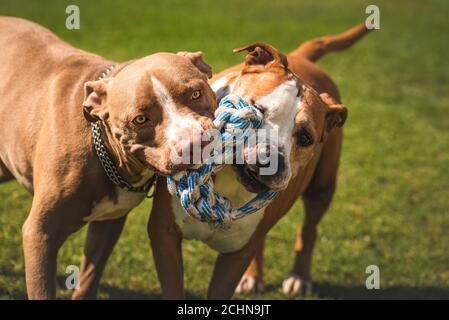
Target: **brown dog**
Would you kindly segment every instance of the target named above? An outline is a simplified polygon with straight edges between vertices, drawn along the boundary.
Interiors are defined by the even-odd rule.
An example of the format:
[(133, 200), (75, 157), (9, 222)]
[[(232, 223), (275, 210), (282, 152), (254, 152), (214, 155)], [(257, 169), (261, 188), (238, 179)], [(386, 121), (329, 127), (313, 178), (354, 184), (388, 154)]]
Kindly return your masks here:
[[(23, 227), (23, 242), (28, 296), (33, 299), (54, 298), (56, 287), (55, 281), (57, 252), (68, 236), (90, 221), (81, 273), (81, 289), (75, 292), (74, 298), (94, 297), (103, 268), (124, 224), (127, 213), (144, 199), (155, 173), (172, 174), (186, 167), (172, 164), (169, 154), (173, 150), (179, 150), (193, 141), (190, 133), (193, 128), (204, 130), (212, 126), (211, 118), (216, 107), (216, 97), (206, 81), (211, 75), (211, 68), (202, 61), (202, 53), (161, 53), (119, 64), (111, 71), (112, 62), (101, 57), (73, 48), (46, 29), (31, 22), (16, 18), (0, 17), (0, 44), (2, 60), (0, 67), (0, 183), (14, 178), (34, 195), (31, 211)], [(92, 139), (91, 123), (95, 122), (98, 138), (94, 146)], [(177, 136), (186, 137), (180, 145)], [(97, 80), (104, 71), (103, 79)]]
[[(330, 78), (312, 62), (328, 52), (347, 48), (363, 36), (367, 31), (364, 25), (360, 25), (342, 34), (306, 42), (286, 57), (267, 44), (257, 44), (236, 50), (249, 52), (244, 63), (221, 72), (211, 80), (218, 99), (229, 93), (237, 94), (263, 112), (265, 127), (277, 131), (279, 139), (278, 147), (279, 165), (277, 173), (271, 176), (262, 176), (255, 165), (234, 166), (234, 172), (228, 166), (216, 175), (215, 189), (232, 200), (234, 206), (239, 206), (251, 199), (255, 193), (265, 189), (282, 190), (278, 197), (265, 209), (234, 222), (230, 229), (216, 229), (185, 215), (178, 199), (171, 197), (168, 193), (163, 179), (158, 180), (154, 204), (148, 228), (158, 273), (165, 298), (184, 298), (183, 270), (181, 244), (183, 238), (201, 240), (219, 252), (209, 289), (208, 297), (214, 299), (225, 299), (231, 297), (251, 259), (257, 254), (257, 263), (253, 263), (241, 286), (249, 292), (248, 280), (251, 275), (255, 280), (253, 286), (261, 283), (261, 266), (262, 247), (266, 233), (291, 207), (299, 196), (303, 195), (306, 211), (306, 220), (300, 241), (297, 266), (293, 270), (294, 280), (309, 279), (311, 252), (316, 235), (316, 225), (328, 207), (335, 189), (337, 171), (342, 139), (342, 126), (347, 116), (347, 109), (339, 103), (340, 98), (337, 88)], [(297, 284), (290, 285), (294, 290), (287, 288), (289, 293), (296, 291)]]

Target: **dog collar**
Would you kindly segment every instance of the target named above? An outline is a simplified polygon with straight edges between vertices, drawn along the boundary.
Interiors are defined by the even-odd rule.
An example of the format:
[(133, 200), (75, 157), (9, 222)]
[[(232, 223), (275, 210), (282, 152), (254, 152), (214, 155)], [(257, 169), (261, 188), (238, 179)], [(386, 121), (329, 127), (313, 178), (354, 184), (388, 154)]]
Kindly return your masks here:
[[(94, 147), (96, 151), (97, 156), (104, 170), (110, 181), (111, 181), (120, 188), (130, 192), (141, 193), (147, 194), (153, 185), (156, 179), (155, 173), (144, 185), (137, 187), (134, 186), (124, 179), (120, 174), (116, 165), (109, 154), (105, 146), (102, 136), (101, 128), (99, 122), (91, 122), (92, 134), (92, 138)], [(115, 67), (115, 65), (110, 65), (101, 75), (98, 79), (99, 80), (105, 79)], [(147, 197), (152, 197), (152, 195)]]

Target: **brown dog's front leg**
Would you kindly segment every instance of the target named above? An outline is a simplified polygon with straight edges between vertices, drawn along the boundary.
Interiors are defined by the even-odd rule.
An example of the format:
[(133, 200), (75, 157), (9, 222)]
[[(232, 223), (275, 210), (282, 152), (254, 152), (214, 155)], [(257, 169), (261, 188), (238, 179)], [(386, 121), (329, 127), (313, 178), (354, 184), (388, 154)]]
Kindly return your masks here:
[(60, 244), (56, 241), (55, 236), (44, 231), (40, 224), (29, 219), (28, 218), (22, 229), (23, 237), (23, 245), (25, 265), (25, 273), (28, 298), (34, 300), (55, 299), (56, 295), (56, 262), (57, 254)]
[(80, 270), (80, 288), (75, 290), (72, 296), (72, 299), (95, 299), (99, 285), (100, 279), (108, 259), (123, 229), (126, 220), (126, 216), (118, 219), (94, 222), (90, 223), (86, 240), (83, 259)]
[(53, 201), (54, 197), (48, 193), (46, 198), (36, 193), (30, 214), (22, 228), (23, 247), (24, 253), (26, 282), (28, 297), (30, 299), (54, 299), (56, 296), (56, 279), (57, 257), (58, 252), (65, 239), (73, 232), (79, 229), (83, 225), (74, 223), (69, 219), (62, 218), (64, 213), (70, 217), (72, 213), (69, 208), (74, 206), (67, 202), (67, 206), (57, 204)]
[(219, 254), (215, 266), (208, 292), (208, 299), (216, 300), (223, 299), (230, 299), (232, 296), (245, 270), (248, 266), (255, 253), (258, 246), (262, 245), (263, 238), (259, 238), (258, 240), (252, 239), (247, 245), (237, 252), (231, 253)]
[(182, 236), (176, 225), (174, 214), (171, 207), (171, 197), (167, 190), (165, 178), (158, 178), (152, 210), (148, 226), (148, 232), (151, 243), (152, 250), (158, 275), (161, 285), (164, 299), (185, 299), (184, 289), (183, 270), (182, 248), (181, 244), (182, 240)]

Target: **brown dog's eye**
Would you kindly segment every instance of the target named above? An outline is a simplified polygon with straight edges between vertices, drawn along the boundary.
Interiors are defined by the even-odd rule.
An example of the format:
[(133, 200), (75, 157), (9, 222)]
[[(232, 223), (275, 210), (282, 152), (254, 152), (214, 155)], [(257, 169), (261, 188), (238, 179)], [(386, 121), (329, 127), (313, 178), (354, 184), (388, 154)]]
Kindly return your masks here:
[(138, 116), (133, 119), (133, 123), (137, 125), (141, 125), (147, 122), (148, 120), (148, 118), (147, 117), (143, 115), (140, 115)]
[(196, 100), (196, 99), (200, 98), (201, 94), (202, 93), (198, 90), (195, 90), (192, 94), (191, 96), (192, 100)]
[(313, 144), (314, 142), (312, 135), (305, 129), (301, 129), (298, 133), (297, 131), (296, 137), (298, 145), (302, 147), (307, 147)]

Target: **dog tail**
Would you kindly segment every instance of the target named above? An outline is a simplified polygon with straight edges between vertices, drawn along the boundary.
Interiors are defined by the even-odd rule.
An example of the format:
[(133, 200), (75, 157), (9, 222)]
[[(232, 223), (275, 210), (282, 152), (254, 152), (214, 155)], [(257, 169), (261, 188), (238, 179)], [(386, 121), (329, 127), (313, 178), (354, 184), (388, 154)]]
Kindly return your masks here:
[(311, 61), (315, 62), (316, 61), (326, 54), (330, 52), (343, 50), (351, 46), (363, 37), (367, 33), (371, 30), (366, 27), (364, 23), (361, 23), (344, 32), (339, 34), (326, 36), (319, 38), (310, 40), (303, 43), (294, 51), (290, 54), (295, 55), (300, 55)]

